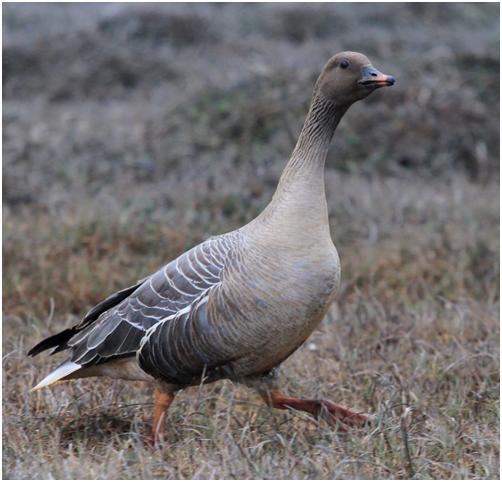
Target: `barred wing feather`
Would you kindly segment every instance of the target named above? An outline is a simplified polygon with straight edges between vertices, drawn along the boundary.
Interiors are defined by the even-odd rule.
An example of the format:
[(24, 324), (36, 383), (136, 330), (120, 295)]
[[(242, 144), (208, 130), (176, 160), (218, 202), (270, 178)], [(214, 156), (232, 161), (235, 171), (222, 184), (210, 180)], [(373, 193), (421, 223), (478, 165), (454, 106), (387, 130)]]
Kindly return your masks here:
[(232, 362), (239, 358), (241, 354), (235, 353), (235, 345), (221, 343), (222, 335), (226, 328), (226, 323), (218, 323), (217, 319), (210, 314), (210, 301), (217, 297), (221, 285), (217, 284), (208, 289), (206, 293), (184, 309), (153, 326), (142, 339), (140, 348), (137, 354), (138, 362), (142, 370), (156, 378), (160, 378), (169, 383), (181, 385), (189, 385), (200, 382), (203, 376), (207, 381), (232, 375)]
[(212, 238), (193, 248), (168, 264), (152, 275), (136, 285), (125, 298), (121, 291), (109, 297), (90, 311), (80, 324), (69, 330), (74, 330), (75, 334), (65, 342), (65, 346), (59, 349), (71, 348), (71, 356), (69, 360), (85, 368), (100, 364), (115, 358), (135, 355), (140, 346), (140, 342), (149, 329), (185, 311), (189, 311), (192, 306), (203, 300), (209, 290), (220, 282), (227, 257), (238, 242), (239, 234), (235, 232)]

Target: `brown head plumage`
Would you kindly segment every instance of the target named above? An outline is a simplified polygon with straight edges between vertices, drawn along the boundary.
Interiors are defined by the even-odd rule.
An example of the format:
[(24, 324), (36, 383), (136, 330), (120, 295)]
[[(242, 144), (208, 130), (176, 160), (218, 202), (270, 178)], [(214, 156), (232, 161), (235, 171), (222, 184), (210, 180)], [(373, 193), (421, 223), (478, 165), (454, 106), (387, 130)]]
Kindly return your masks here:
[(393, 85), (395, 81), (394, 77), (382, 73), (372, 66), (371, 62), (365, 55), (355, 52), (346, 51), (337, 54), (330, 59), (324, 67), (316, 83), (316, 92), (329, 100), (334, 104), (338, 106), (348, 106), (353, 103), (366, 97), (372, 92), (380, 87)]

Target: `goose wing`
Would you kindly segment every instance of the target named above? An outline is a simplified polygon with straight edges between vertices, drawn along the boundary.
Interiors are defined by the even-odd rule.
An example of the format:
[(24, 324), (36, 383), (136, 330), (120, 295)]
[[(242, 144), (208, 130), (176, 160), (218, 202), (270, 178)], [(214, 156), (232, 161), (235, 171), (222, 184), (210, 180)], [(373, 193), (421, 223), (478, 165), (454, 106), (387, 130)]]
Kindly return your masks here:
[[(115, 358), (135, 355), (142, 339), (149, 330), (160, 322), (188, 309), (207, 294), (209, 290), (220, 282), (221, 274), (227, 258), (238, 242), (238, 236), (235, 232), (212, 238), (188, 251), (133, 287), (121, 291), (109, 297), (90, 311), (78, 326), (70, 329), (70, 336), (56, 346), (55, 351), (71, 349), (70, 361), (84, 368), (100, 364)], [(29, 352), (35, 354), (43, 350), (35, 347)], [(69, 330), (65, 331), (51, 338), (60, 336)]]
[(81, 331), (91, 324), (102, 314), (117, 305), (123, 300), (129, 296), (141, 286), (145, 279), (139, 281), (134, 285), (119, 291), (111, 295), (91, 309), (78, 324), (43, 340), (29, 350), (28, 355), (34, 356), (50, 348), (53, 348), (51, 354), (64, 350), (68, 348), (67, 342), (77, 333)]
[[(237, 235), (232, 240), (232, 248), (227, 250), (221, 258), (217, 258), (222, 265), (214, 264), (220, 271), (212, 284), (206, 284), (196, 297), (182, 309), (163, 318), (149, 328), (141, 340), (137, 355), (138, 365), (143, 371), (156, 378), (175, 385), (191, 385), (223, 378), (239, 378), (239, 365), (244, 357), (250, 360), (259, 354), (255, 353), (256, 328), (247, 324), (249, 317), (242, 310), (243, 306), (254, 306), (255, 299), (246, 294), (242, 283), (243, 275), (247, 279), (242, 261), (245, 248), (244, 240)], [(224, 246), (219, 242), (210, 246), (221, 251)]]
[(189, 385), (201, 383), (201, 379), (208, 381), (220, 378), (232, 378), (233, 372), (232, 363), (240, 358), (242, 354), (238, 350), (239, 345), (232, 342), (227, 323), (221, 323), (214, 311), (215, 302), (221, 295), (221, 284), (216, 284), (210, 288), (192, 303), (179, 312), (164, 319), (149, 329), (141, 341), (140, 348), (137, 353), (138, 363), (141, 369), (155, 378), (159, 378), (169, 383), (177, 385)]

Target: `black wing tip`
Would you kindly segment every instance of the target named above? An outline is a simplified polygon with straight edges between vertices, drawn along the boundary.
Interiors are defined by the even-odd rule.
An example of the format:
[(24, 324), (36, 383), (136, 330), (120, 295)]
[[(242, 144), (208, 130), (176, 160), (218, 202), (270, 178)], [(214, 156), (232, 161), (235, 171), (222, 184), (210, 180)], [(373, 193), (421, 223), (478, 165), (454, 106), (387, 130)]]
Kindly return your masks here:
[(40, 352), (44, 350), (38, 350), (38, 345), (36, 345), (27, 352), (27, 356), (33, 357), (40, 353)]
[(126, 288), (113, 294), (90, 310), (79, 324), (75, 327), (66, 329), (41, 341), (27, 352), (27, 356), (33, 357), (46, 350), (53, 348), (51, 355), (68, 348), (67, 343), (75, 334), (88, 326), (99, 318), (99, 316), (109, 309), (118, 304), (124, 299), (131, 295), (137, 289), (143, 284), (148, 277), (139, 281), (134, 285)]
[(27, 353), (27, 356), (33, 357), (44, 351), (54, 347), (56, 347), (51, 354), (55, 353), (60, 350), (65, 348), (62, 346), (75, 334), (75, 330), (71, 328), (70, 329), (66, 329), (59, 333), (55, 335), (49, 337), (43, 340), (30, 349)]
[(50, 346), (44, 346), (44, 342), (41, 342), (39, 343), (33, 347), (27, 352), (27, 356), (31, 357), (35, 357), (36, 356), (42, 352), (50, 348)]

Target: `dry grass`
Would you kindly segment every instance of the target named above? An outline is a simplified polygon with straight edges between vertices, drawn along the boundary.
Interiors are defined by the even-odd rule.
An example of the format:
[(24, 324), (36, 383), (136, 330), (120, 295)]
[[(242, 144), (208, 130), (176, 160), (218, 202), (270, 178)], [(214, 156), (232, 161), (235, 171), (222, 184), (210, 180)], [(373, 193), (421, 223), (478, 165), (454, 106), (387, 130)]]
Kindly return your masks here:
[[(44, 334), (69, 323), (60, 313), (78, 313), (120, 284), (118, 273), (131, 281), (192, 243), (177, 231), (164, 229), (138, 234), (137, 227), (114, 223), (90, 236), (87, 221), (78, 215), (57, 220), (41, 217), (27, 230), (12, 227), (15, 221), (8, 216), (4, 224), (10, 236), (6, 245), (4, 357), (4, 471), (8, 478), (112, 478), (118, 475), (129, 478), (408, 478), (496, 478), (498, 473), (498, 292), (496, 187), (482, 190), (460, 179), (449, 186), (438, 184), (420, 187), (402, 182), (367, 182), (356, 177), (331, 175), (330, 179), (340, 199), (350, 199), (353, 191), (367, 194), (353, 198), (352, 217), (339, 224), (344, 215), (338, 203), (333, 206), (333, 230), (358, 233), (359, 242), (339, 242), (344, 271), (342, 294), (318, 332), (282, 366), (287, 392), (311, 396), (323, 396), (378, 414), (378, 423), (371, 431), (346, 434), (335, 433), (329, 426), (300, 414), (281, 413), (264, 408), (255, 395), (228, 382), (182, 392), (170, 413), (168, 443), (157, 453), (144, 446), (142, 436), (149, 430), (150, 390), (143, 385), (97, 380), (79, 381), (28, 396), (27, 390), (49, 367), (44, 357), (34, 362), (25, 358), (26, 349)], [(384, 211), (380, 233), (373, 236), (365, 221)], [(53, 244), (39, 242), (46, 237), (59, 240)], [(401, 213), (408, 213), (403, 227)], [(164, 242), (170, 249), (158, 249)]]
[[(3, 478), (354, 478), (499, 478), (499, 285), (498, 128), (489, 114), (498, 104), (498, 31), (487, 28), (495, 12), (473, 6), (397, 6), (395, 21), (389, 17), (389, 7), (368, 5), (352, 9), (347, 7), (309, 9), (275, 6), (273, 16), (263, 7), (227, 7), (215, 16), (211, 7), (200, 6), (193, 18), (183, 6), (162, 9), (164, 17), (147, 14), (140, 7), (88, 10), (77, 27), (69, 20), (52, 27), (35, 6), (7, 8), (8, 48), (20, 53), (7, 75), (4, 120), (3, 375)], [(428, 87), (417, 97), (415, 80), (355, 108), (346, 116), (329, 161), (326, 178), (333, 235), (341, 256), (343, 284), (338, 299), (317, 332), (281, 367), (286, 392), (303, 396), (321, 396), (377, 415), (377, 423), (370, 430), (341, 433), (303, 414), (269, 410), (249, 391), (226, 381), (181, 392), (171, 410), (166, 444), (156, 452), (145, 446), (143, 436), (150, 429), (151, 395), (145, 384), (82, 379), (28, 396), (28, 389), (58, 361), (44, 356), (27, 360), (26, 350), (43, 336), (72, 323), (103, 296), (143, 276), (211, 234), (233, 229), (252, 217), (267, 203), (303, 114), (311, 79), (336, 36), (329, 30), (333, 24), (356, 43), (362, 38), (350, 29), (364, 23), (375, 54), (384, 61), (394, 42), (402, 42), (392, 59), (399, 79), (421, 71), (410, 59), (419, 51), (433, 51), (431, 32), (436, 31), (441, 21), (442, 68), (432, 65)], [(68, 56), (86, 44), (99, 65), (108, 66), (96, 77), (88, 73), (92, 61), (83, 57), (57, 77), (47, 67), (60, 53), (58, 35), (67, 35)], [(253, 51), (267, 73), (257, 79), (255, 70), (241, 70), (244, 47)], [(129, 64), (128, 51), (101, 45), (111, 38), (142, 51), (141, 65)], [(198, 72), (209, 76), (187, 87), (190, 99), (176, 103), (186, 79)], [(48, 40), (43, 55), (25, 29), (39, 29)], [(165, 33), (161, 21), (173, 17), (185, 27)], [(294, 63), (305, 66), (292, 84), (285, 73)], [(36, 76), (20, 62), (31, 55), (38, 59)], [(404, 22), (411, 16), (423, 19), (422, 28), (410, 31)], [(462, 89), (451, 83), (461, 64), (466, 79)], [(171, 69), (169, 89), (155, 83)], [(446, 120), (460, 116), (466, 121), (452, 125)], [(428, 56), (415, 56), (424, 69)], [(71, 9), (52, 10), (64, 18)], [(218, 25), (226, 20), (231, 27), (224, 31)], [(191, 63), (177, 54), (183, 50)]]

